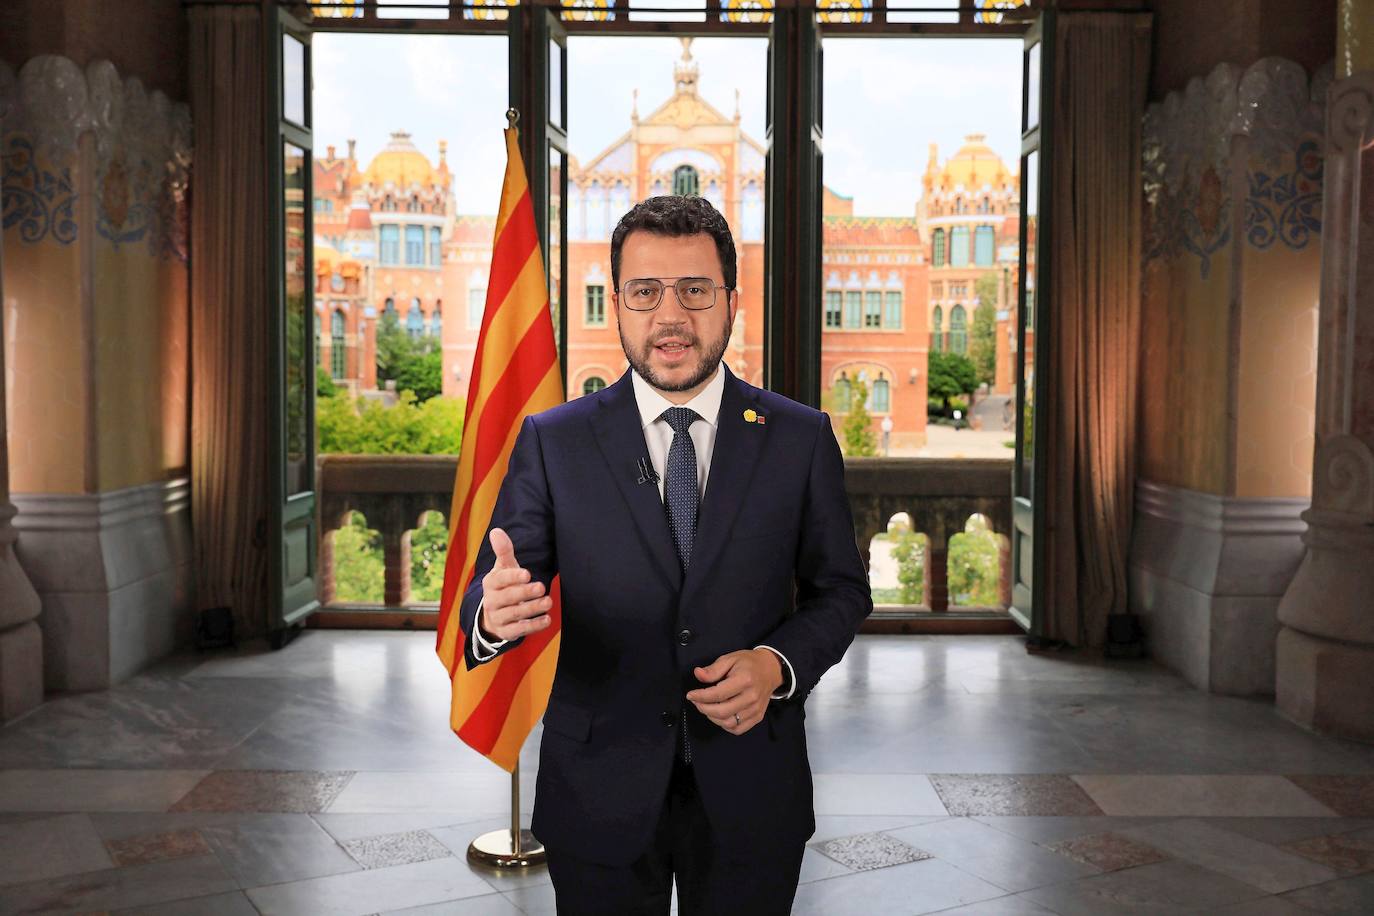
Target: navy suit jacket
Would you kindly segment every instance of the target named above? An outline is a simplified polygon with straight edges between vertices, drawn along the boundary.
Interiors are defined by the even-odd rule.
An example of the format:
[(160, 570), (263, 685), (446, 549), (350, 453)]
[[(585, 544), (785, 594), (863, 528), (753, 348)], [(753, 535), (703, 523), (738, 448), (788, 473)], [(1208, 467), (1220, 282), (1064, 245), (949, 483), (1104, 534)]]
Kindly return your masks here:
[[(702, 802), (720, 842), (748, 851), (762, 844), (802, 843), (814, 833), (812, 785), (804, 731), (804, 700), (824, 672), (840, 660), (873, 605), (845, 491), (843, 459), (827, 414), (739, 380), (721, 363), (726, 375), (717, 431), (688, 572), (683, 575), (657, 485), (639, 481), (639, 463), (648, 453), (629, 370), (608, 388), (527, 417), (519, 431), (489, 524), (510, 534), (517, 562), (546, 586), (561, 575), (561, 644), (541, 741), (532, 830), (544, 845), (608, 864), (629, 864), (646, 849), (669, 781), (684, 705)], [(790, 661), (797, 681), (792, 698), (771, 701), (764, 720), (739, 737), (703, 717), (683, 694), (700, 686), (691, 669), (763, 643), (775, 648)], [(467, 637), (466, 665), (473, 667), (472, 630), (485, 575), (494, 564), (488, 530), (461, 602), (460, 624)], [(750, 407), (766, 419), (761, 425), (743, 418)]]

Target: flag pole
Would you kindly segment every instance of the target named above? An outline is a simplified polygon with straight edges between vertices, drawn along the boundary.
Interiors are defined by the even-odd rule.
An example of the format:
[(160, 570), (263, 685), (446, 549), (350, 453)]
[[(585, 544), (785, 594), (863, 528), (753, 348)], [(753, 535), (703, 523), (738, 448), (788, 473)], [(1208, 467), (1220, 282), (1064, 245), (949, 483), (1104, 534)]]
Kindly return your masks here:
[(509, 828), (492, 831), (481, 835), (472, 841), (467, 851), (468, 862), (505, 872), (541, 866), (546, 863), (545, 850), (529, 830), (521, 828), (519, 793), (519, 766), (518, 761), (511, 773), (511, 820)]
[[(530, 831), (521, 828), (519, 776), (519, 763), (518, 756), (511, 771), (511, 821), (508, 829), (492, 831), (481, 835), (472, 841), (467, 851), (468, 862), (502, 871), (511, 871), (541, 866), (546, 864), (545, 850)], [(509, 129), (515, 129), (519, 119), (519, 111), (509, 107), (506, 114)]]

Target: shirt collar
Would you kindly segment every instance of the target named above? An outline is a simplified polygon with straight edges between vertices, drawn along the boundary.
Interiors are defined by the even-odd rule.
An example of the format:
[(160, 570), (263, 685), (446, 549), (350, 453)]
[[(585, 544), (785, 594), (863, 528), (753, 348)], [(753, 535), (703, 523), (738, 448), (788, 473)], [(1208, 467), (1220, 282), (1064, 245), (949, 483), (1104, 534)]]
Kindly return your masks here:
[(632, 384), (643, 428), (656, 421), (669, 407), (680, 406), (691, 408), (703, 419), (714, 427), (717, 423), (722, 399), (726, 371), (723, 364), (718, 364), (715, 374), (703, 389), (694, 397), (683, 405), (676, 405), (641, 377), (638, 372), (631, 368)]

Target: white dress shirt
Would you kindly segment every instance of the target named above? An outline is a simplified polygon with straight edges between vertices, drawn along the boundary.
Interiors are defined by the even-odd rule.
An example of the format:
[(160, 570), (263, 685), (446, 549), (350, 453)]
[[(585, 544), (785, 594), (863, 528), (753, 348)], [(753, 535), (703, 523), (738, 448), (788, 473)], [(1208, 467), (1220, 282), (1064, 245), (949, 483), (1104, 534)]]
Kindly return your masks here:
[[(664, 498), (667, 457), (674, 433), (662, 414), (671, 407), (680, 406), (694, 410), (702, 420), (692, 422), (689, 429), (696, 455), (698, 474), (698, 493), (704, 497), (714, 447), (726, 374), (719, 367), (702, 390), (686, 403), (679, 405), (671, 402), (631, 368), (632, 385), (652, 466), (657, 473), (660, 501)], [(480, 628), (482, 605), (480, 601), (475, 621), (480, 625), (474, 628), (474, 656), (479, 662), (492, 658), (506, 641), (488, 641), (481, 635)], [(786, 693), (770, 695), (774, 699), (788, 699), (795, 690), (795, 677), (790, 663), (781, 653), (769, 646), (761, 645), (754, 648), (767, 648), (787, 667), (789, 687)]]

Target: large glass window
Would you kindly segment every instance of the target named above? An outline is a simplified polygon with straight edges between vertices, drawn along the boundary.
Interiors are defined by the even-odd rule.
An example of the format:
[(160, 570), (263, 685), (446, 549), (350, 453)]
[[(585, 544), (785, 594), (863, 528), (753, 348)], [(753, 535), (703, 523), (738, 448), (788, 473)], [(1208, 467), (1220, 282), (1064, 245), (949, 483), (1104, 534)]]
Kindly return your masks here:
[(439, 227), (430, 227), (429, 233), (430, 239), (429, 261), (431, 267), (442, 267), (442, 229)]
[(886, 311), (883, 322), (884, 327), (896, 330), (902, 329), (903, 323), (902, 293), (898, 291), (888, 291), (885, 295)]
[(862, 292), (858, 291), (847, 291), (845, 295), (845, 308), (844, 327), (851, 329), (861, 328)]
[(993, 266), (994, 260), (995, 238), (995, 231), (991, 225), (976, 226), (974, 238), (975, 244), (974, 259), (976, 266), (988, 267)]
[(486, 293), (485, 286), (469, 287), (467, 295), (468, 316), (467, 325), (469, 330), (475, 330), (481, 327), (485, 305)]
[(424, 266), (424, 227), (415, 225), (406, 225), (405, 230), (405, 258), (407, 266)]
[(406, 326), (407, 334), (413, 339), (419, 339), (424, 333), (424, 318), (419, 299), (412, 299), (406, 320)]
[(331, 314), (331, 377), (337, 380), (344, 379), (346, 370), (345, 315), (341, 310), (334, 310)]
[(967, 226), (956, 226), (950, 230), (950, 267), (964, 267), (969, 265), (969, 231)]
[(699, 192), (700, 177), (696, 169), (690, 165), (680, 165), (675, 169), (673, 177), (673, 191), (674, 195), (691, 196), (697, 196)]
[(932, 265), (935, 267), (943, 267), (946, 263), (946, 234), (944, 228), (935, 228), (932, 234), (933, 244)]
[(835, 329), (842, 327), (842, 303), (843, 295), (841, 291), (835, 290), (830, 290), (825, 293), (825, 308), (824, 325), (826, 329)]
[(399, 240), (400, 236), (399, 226), (392, 224), (384, 224), (379, 227), (380, 251), (380, 263), (387, 266), (400, 264)]
[(968, 355), (967, 323), (966, 312), (964, 307), (955, 305), (950, 312), (950, 351), (957, 354)]
[(933, 353), (937, 353), (942, 352), (944, 343), (943, 338), (943, 311), (942, 307), (937, 305), (933, 309), (931, 321), (931, 335), (929, 349)]
[(585, 305), (584, 322), (590, 326), (604, 326), (606, 322), (605, 299), (605, 286), (600, 284), (590, 284), (585, 287)]
[(865, 293), (864, 310), (864, 328), (881, 328), (882, 291), (869, 291)]

